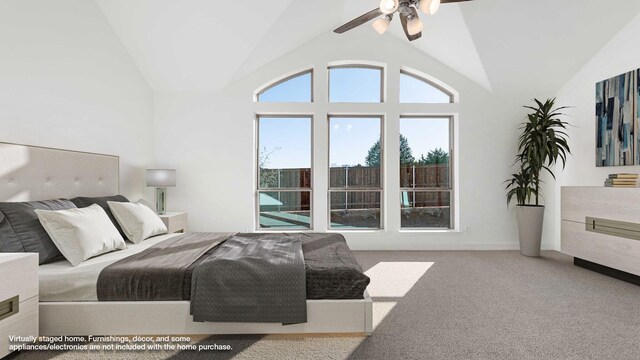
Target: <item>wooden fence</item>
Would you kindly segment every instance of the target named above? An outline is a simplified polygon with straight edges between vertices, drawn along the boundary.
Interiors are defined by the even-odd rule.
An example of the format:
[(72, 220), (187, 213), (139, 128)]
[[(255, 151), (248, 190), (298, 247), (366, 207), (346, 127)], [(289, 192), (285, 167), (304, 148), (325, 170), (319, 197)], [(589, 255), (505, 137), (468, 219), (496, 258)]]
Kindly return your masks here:
[[(403, 207), (430, 207), (449, 206), (450, 198), (448, 191), (450, 185), (449, 168), (448, 164), (402, 166), (400, 172), (400, 184), (403, 189), (402, 200)], [(381, 170), (377, 167), (359, 167), (330, 167), (330, 187), (335, 190), (340, 189), (345, 191), (332, 191), (331, 198), (331, 209), (363, 209), (380, 207), (380, 191), (360, 192), (349, 192), (348, 189), (356, 189), (379, 188), (381, 183)], [(280, 189), (302, 189), (311, 187), (311, 170), (304, 169), (260, 169), (260, 182), (261, 188)], [(263, 211), (287, 211), (310, 210), (310, 192), (300, 191), (270, 191), (266, 194), (283, 205), (264, 206)], [(442, 189), (444, 191), (428, 191), (410, 190), (416, 188)]]

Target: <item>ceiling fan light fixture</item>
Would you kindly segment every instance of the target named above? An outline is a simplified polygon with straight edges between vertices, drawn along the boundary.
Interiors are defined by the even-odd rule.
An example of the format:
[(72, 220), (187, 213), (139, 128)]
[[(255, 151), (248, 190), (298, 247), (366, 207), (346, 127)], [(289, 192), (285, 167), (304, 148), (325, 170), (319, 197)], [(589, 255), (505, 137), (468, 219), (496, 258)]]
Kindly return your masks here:
[(430, 15), (434, 15), (439, 9), (441, 4), (441, 0), (421, 0), (419, 4), (419, 6), (420, 10), (426, 14)]
[(390, 23), (390, 16), (386, 16), (378, 19), (372, 23), (372, 27), (381, 35), (385, 33), (389, 27)]
[(417, 17), (414, 17), (408, 21), (407, 24), (407, 32), (411, 35), (415, 35), (419, 33), (423, 30), (423, 24), (421, 20)]
[(388, 15), (393, 13), (398, 10), (400, 4), (399, 0), (381, 0), (380, 3), (380, 11), (384, 14)]

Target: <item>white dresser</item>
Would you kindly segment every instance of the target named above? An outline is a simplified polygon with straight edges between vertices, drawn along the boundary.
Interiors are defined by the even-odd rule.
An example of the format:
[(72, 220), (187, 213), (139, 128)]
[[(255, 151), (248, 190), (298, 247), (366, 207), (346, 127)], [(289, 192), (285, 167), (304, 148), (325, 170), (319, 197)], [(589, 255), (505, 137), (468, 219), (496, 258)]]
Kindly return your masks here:
[(631, 274), (640, 276), (640, 188), (579, 187), (562, 187), (561, 192), (561, 251), (570, 256)]
[(0, 358), (9, 354), (9, 336), (19, 336), (23, 337), (38, 336), (39, 321), (38, 302), (39, 285), (38, 280), (38, 255), (30, 253), (0, 253), (0, 290)]

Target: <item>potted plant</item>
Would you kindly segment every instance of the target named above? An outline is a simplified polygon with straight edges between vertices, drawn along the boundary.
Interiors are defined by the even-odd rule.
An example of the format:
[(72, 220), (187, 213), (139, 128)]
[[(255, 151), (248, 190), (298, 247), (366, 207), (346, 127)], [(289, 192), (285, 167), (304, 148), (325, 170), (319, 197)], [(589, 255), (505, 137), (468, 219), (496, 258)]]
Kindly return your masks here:
[[(544, 211), (544, 205), (540, 205), (541, 189), (541, 172), (546, 171), (555, 179), (552, 168), (559, 160), (564, 168), (570, 150), (567, 139), (566, 127), (568, 123), (559, 119), (561, 111), (567, 107), (555, 108), (555, 99), (548, 99), (544, 103), (534, 98), (536, 106), (524, 106), (533, 111), (527, 115), (527, 121), (520, 126), (522, 133), (518, 141), (518, 153), (516, 157), (516, 163), (520, 165), (520, 171), (507, 181), (507, 203), (509, 204), (515, 195), (517, 203), (517, 213), (520, 250), (522, 255), (536, 257), (540, 255), (540, 247), (542, 234)], [(535, 200), (532, 205), (531, 199)]]

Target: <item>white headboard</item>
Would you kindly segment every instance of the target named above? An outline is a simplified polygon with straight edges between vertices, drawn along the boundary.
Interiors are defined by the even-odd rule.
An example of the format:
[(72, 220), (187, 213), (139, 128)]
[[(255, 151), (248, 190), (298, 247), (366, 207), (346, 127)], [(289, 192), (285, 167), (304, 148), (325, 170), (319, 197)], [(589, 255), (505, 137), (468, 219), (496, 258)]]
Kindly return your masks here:
[(72, 198), (78, 196), (105, 196), (119, 194), (119, 157), (110, 155), (98, 154), (0, 142), (0, 201), (21, 201), (42, 200), (60, 198)]

